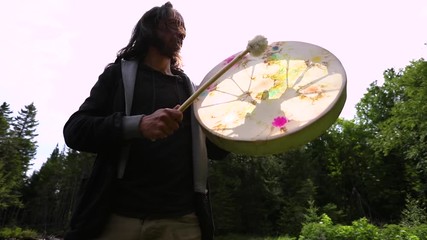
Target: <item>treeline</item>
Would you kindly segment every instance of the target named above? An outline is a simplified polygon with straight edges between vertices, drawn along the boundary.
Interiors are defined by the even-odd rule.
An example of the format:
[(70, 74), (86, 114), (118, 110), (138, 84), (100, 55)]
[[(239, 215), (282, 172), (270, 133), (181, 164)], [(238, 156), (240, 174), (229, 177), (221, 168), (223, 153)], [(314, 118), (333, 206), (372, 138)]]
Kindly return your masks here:
[(35, 116), (37, 112), (34, 104), (30, 104), (21, 109), (16, 117), (12, 117), (12, 111), (7, 103), (3, 103), (0, 107), (0, 226), (8, 223), (12, 219), (17, 217), (25, 206), (23, 202), (24, 192), (24, 186), (28, 183), (26, 173), (30, 165), (30, 161), (35, 157), (37, 146), (34, 138), (38, 135), (35, 133), (38, 123)]
[[(304, 223), (313, 222), (323, 214), (329, 217), (337, 224), (352, 224), (356, 220), (366, 218), (377, 226), (388, 224), (399, 224), (410, 226), (426, 223), (427, 175), (427, 63), (422, 59), (412, 62), (403, 70), (388, 69), (384, 73), (384, 82), (381, 86), (375, 81), (369, 87), (366, 93), (356, 107), (357, 113), (353, 120), (338, 119), (334, 125), (318, 138), (297, 149), (282, 154), (259, 157), (255, 157), (232, 154), (224, 161), (212, 161), (210, 171), (211, 194), (217, 231), (223, 235), (234, 233), (257, 235), (282, 235), (299, 236)], [(81, 179), (90, 171), (94, 156), (68, 149), (55, 149), (40, 170), (29, 177), (24, 176), (28, 166), (35, 153), (34, 131), (37, 124), (35, 120), (35, 106), (29, 105), (13, 119), (7, 104), (3, 104), (0, 117), (0, 226), (17, 226), (34, 229), (41, 233), (61, 234), (66, 230)], [(32, 125), (26, 125), (20, 121), (32, 112)]]
[(93, 154), (79, 152), (68, 148), (60, 150), (57, 145), (47, 160), (38, 171), (33, 172), (31, 176), (26, 175), (31, 165), (30, 161), (35, 157), (37, 145), (35, 139), (38, 122), (36, 118), (37, 108), (32, 104), (26, 106), (13, 118), (9, 104), (3, 103), (0, 108), (0, 228), (5, 227), (12, 230), (17, 228), (19, 233), (21, 228), (35, 230), (42, 235), (62, 235), (68, 225), (73, 207), (76, 201), (77, 193), (82, 179), (88, 176), (95, 157)]
[(338, 119), (336, 123), (321, 136), (298, 149), (279, 155), (260, 157), (250, 157), (234, 155), (225, 161), (212, 162), (212, 191), (217, 229), (222, 233), (238, 232), (258, 235), (273, 234), (298, 236), (309, 210), (315, 208), (318, 215), (325, 213), (336, 223), (350, 224), (355, 220), (365, 217), (377, 225), (392, 224), (417, 224), (426, 223), (427, 161), (427, 63), (423, 59), (413, 62), (403, 70), (397, 71), (389, 69), (384, 72), (384, 84), (380, 86), (375, 81), (371, 84), (366, 93), (356, 107), (358, 113), (353, 120)]

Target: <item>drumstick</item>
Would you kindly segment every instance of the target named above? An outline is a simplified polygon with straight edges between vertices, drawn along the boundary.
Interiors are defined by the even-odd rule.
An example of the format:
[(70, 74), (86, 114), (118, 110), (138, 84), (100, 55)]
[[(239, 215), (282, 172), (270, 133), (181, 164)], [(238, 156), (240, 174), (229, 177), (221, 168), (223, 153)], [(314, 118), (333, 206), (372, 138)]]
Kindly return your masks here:
[(255, 57), (261, 55), (266, 49), (268, 45), (267, 39), (263, 36), (259, 35), (255, 37), (255, 38), (248, 42), (247, 48), (238, 55), (230, 62), (219, 71), (215, 75), (196, 90), (178, 109), (182, 112), (189, 107), (200, 94), (214, 82), (228, 70), (237, 62), (239, 61), (248, 53)]

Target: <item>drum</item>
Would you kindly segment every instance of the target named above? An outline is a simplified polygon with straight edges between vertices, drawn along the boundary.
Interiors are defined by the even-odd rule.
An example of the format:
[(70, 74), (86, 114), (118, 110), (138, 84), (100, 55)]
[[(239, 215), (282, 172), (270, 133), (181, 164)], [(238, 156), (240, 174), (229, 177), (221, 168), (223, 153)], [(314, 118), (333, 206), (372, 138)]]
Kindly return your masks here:
[[(194, 102), (194, 113), (203, 130), (211, 141), (222, 148), (235, 153), (251, 155), (264, 155), (282, 153), (288, 150), (307, 143), (319, 136), (329, 128), (336, 120), (341, 112), (346, 100), (346, 73), (340, 61), (332, 53), (325, 49), (309, 43), (294, 41), (272, 42), (263, 54), (256, 57), (249, 55), (244, 56), (241, 61), (236, 63), (200, 94)], [(216, 66), (206, 75), (201, 84), (209, 80), (212, 76), (236, 57), (240, 53), (236, 53), (223, 61)]]

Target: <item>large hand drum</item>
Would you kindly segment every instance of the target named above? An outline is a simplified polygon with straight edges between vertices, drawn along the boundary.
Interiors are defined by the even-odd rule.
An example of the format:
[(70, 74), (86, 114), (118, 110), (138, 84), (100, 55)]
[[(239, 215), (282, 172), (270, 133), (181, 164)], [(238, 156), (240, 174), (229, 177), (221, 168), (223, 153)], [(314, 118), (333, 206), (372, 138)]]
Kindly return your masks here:
[[(346, 73), (340, 61), (330, 52), (318, 46), (302, 42), (290, 41), (271, 43), (263, 55), (256, 57), (247, 55), (227, 71), (202, 93), (194, 103), (194, 108), (196, 117), (209, 139), (220, 147), (232, 152), (251, 155), (261, 155), (281, 153), (311, 141), (327, 130), (337, 119), (344, 105), (346, 98)], [(235, 54), (214, 67), (205, 77), (202, 84), (234, 58)]]

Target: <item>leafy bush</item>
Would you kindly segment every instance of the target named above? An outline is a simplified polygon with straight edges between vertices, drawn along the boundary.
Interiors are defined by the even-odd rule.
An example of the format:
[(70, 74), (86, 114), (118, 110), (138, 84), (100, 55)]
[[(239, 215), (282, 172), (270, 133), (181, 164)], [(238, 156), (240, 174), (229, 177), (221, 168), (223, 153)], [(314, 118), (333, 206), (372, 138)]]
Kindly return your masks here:
[(339, 225), (337, 225), (332, 228), (332, 234), (331, 234), (334, 238), (335, 239), (352, 239), (353, 231), (353, 227), (351, 226)]
[(4, 228), (0, 229), (0, 239), (36, 239), (37, 235), (38, 235), (36, 231), (29, 229), (23, 229), (19, 227), (15, 227), (13, 228)]
[(311, 223), (304, 226), (298, 239), (301, 240), (340, 240), (344, 239), (351, 240), (375, 240), (380, 239), (378, 236), (378, 229), (375, 225), (370, 224), (366, 218), (362, 218), (358, 220), (353, 222), (351, 226), (333, 225), (332, 220), (324, 213), (321, 218), (321, 222), (317, 223)]
[(283, 236), (277, 237), (260, 237), (243, 235), (235, 234), (230, 234), (223, 236), (219, 236), (214, 239), (219, 240), (296, 240), (296, 238), (294, 237)]
[(298, 239), (299, 240), (329, 240), (330, 238), (331, 233), (330, 232), (331, 228), (321, 223), (309, 223), (305, 225), (304, 225), (301, 231), (301, 233)]
[(355, 221), (354, 220), (352, 224), (353, 230), (353, 239), (358, 240), (372, 240), (381, 239), (378, 236), (379, 232), (378, 228), (374, 225), (369, 223), (369, 222), (366, 218), (362, 218), (360, 219)]
[(321, 221), (317, 223), (309, 223), (305, 224), (298, 238), (286, 236), (276, 237), (260, 237), (235, 234), (231, 234), (224, 236), (218, 236), (216, 240), (427, 240), (427, 224), (420, 225), (412, 227), (407, 227), (399, 225), (390, 224), (380, 228), (370, 224), (366, 218), (362, 218), (354, 222), (350, 225), (333, 225), (332, 221), (328, 221), (327, 215), (321, 215)]
[(406, 201), (405, 208), (402, 212), (402, 217), (400, 225), (408, 227), (417, 226), (421, 224), (423, 224), (427, 222), (426, 209), (423, 203), (418, 199), (414, 198), (410, 196), (407, 196), (405, 200)]
[(409, 231), (414, 234), (420, 239), (418, 240), (427, 240), (427, 224), (420, 224), (422, 225), (414, 226), (409, 228)]
[(305, 224), (298, 239), (299, 240), (340, 240), (344, 239), (349, 240), (427, 240), (427, 224), (423, 224), (415, 226), (406, 226), (390, 224), (380, 228), (372, 224), (365, 218), (360, 219), (352, 222), (352, 225), (348, 226), (338, 225), (333, 225), (331, 220), (328, 221), (328, 216), (324, 214), (321, 221), (318, 223), (313, 223)]
[(315, 222), (304, 224), (303, 228), (302, 228), (300, 236), (298, 239), (301, 240), (330, 240), (333, 234), (332, 231), (333, 222), (332, 221), (327, 214), (322, 214), (320, 217), (320, 222), (316, 223)]
[(413, 234), (409, 232), (407, 228), (397, 225), (392, 224), (384, 226), (384, 227), (381, 231), (380, 235), (380, 239), (389, 240), (420, 240), (420, 238)]

